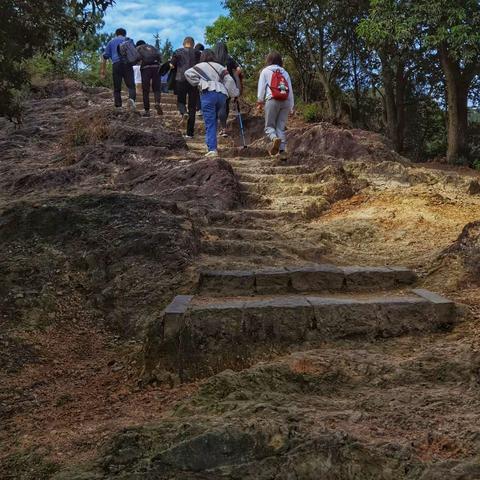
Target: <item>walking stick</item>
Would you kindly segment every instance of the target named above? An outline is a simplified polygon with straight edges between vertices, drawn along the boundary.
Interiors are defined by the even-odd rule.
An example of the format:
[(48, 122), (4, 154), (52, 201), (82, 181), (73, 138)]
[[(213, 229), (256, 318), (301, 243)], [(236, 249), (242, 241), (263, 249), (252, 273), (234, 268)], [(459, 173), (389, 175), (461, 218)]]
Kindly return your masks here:
[(238, 99), (237, 99), (235, 103), (236, 103), (237, 111), (237, 115), (239, 123), (240, 130), (242, 141), (243, 147), (244, 149), (248, 147), (247, 146), (245, 138), (244, 127), (240, 109), (240, 107)]

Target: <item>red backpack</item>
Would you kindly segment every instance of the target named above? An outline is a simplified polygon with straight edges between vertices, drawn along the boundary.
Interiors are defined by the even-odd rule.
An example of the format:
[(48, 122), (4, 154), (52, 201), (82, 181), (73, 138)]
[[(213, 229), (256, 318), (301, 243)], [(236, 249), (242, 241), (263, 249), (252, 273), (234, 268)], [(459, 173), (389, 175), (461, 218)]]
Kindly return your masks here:
[(289, 85), (284, 75), (282, 74), (280, 69), (278, 69), (273, 72), (270, 87), (273, 99), (283, 101), (287, 100), (289, 96)]

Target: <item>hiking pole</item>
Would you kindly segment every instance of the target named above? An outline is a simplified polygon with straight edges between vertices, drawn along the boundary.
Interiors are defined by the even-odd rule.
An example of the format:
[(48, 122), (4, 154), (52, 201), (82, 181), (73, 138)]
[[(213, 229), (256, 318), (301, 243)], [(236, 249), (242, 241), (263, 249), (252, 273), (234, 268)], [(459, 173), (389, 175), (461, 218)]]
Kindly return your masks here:
[(244, 149), (248, 147), (247, 146), (245, 139), (244, 127), (240, 109), (240, 107), (238, 99), (236, 101), (237, 113), (239, 124), (242, 141), (243, 147)]

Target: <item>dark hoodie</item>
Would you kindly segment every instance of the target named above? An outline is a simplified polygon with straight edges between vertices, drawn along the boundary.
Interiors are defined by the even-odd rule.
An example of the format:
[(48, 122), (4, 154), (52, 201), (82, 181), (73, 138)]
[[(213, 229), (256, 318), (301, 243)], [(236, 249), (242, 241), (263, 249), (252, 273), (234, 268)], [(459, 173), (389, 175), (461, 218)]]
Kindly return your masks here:
[(213, 49), (217, 62), (222, 65), (226, 67), (230, 75), (234, 76), (235, 71), (239, 66), (237, 62), (228, 54), (228, 50), (226, 44), (223, 42), (218, 42)]

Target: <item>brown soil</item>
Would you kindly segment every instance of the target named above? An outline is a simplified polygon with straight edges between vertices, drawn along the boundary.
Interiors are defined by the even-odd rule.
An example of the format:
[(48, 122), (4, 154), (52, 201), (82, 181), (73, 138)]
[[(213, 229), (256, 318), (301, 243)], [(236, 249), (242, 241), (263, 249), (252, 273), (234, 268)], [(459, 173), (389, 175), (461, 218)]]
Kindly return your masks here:
[[(480, 289), (478, 270), (478, 221), (480, 217), (480, 196), (475, 186), (479, 174), (442, 165), (413, 165), (393, 154), (384, 138), (366, 132), (350, 131), (323, 124), (311, 128), (296, 124), (289, 136), (300, 153), (278, 167), (262, 155), (264, 142), (240, 157), (228, 141), (229, 160), (202, 160), (203, 141), (183, 142), (170, 98), (165, 100), (166, 120), (110, 111), (110, 91), (86, 90), (71, 82), (47, 86), (30, 103), (21, 130), (0, 123), (0, 267), (7, 273), (0, 281), (0, 349), (0, 398), (1, 443), (0, 476), (7, 478), (48, 478), (56, 471), (109, 454), (108, 465), (121, 466), (122, 479), (133, 478), (146, 449), (127, 460), (114, 457), (132, 426), (138, 442), (174, 445), (189, 436), (178, 426), (190, 423), (196, 434), (249, 425), (271, 440), (264, 456), (233, 472), (231, 478), (291, 478), (271, 473), (294, 470), (298, 478), (310, 479), (324, 453), (322, 438), (341, 449), (352, 440), (363, 455), (330, 458), (342, 476), (324, 478), (364, 478), (341, 470), (341, 462), (361, 465), (376, 478), (408, 478), (394, 469), (408, 457), (414, 478), (480, 478), (466, 463), (480, 454), (478, 386), (480, 339)], [(192, 291), (198, 269), (302, 264), (323, 260), (338, 264), (403, 265), (417, 269), (423, 285), (467, 305), (465, 321), (451, 333), (376, 342), (331, 342), (321, 349), (291, 352), (237, 373), (225, 372), (199, 385), (141, 384), (143, 332), (174, 294)], [(165, 464), (179, 466), (165, 478), (215, 478), (191, 474), (176, 476), (183, 468), (177, 457), (167, 458)], [(249, 139), (260, 138), (261, 120), (246, 118)], [(41, 476), (33, 457), (60, 465)], [(277, 446), (289, 463), (273, 462), (270, 449)], [(432, 468), (414, 476), (431, 461)], [(148, 425), (162, 425), (156, 434)]]

